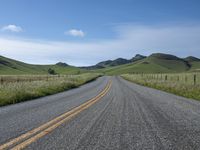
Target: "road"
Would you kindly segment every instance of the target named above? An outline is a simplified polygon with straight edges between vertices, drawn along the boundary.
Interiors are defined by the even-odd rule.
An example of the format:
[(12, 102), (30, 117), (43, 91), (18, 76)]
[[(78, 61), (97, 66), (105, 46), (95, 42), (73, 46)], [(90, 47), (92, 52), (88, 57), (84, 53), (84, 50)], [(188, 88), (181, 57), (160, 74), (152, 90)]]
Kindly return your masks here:
[[(26, 102), (0, 108), (0, 144), (1, 146), (9, 141), (28, 133), (31, 136), (11, 144), (8, 148), (18, 148), (25, 143), (26, 145), (22, 148), (29, 149), (43, 150), (50, 149), (65, 149), (69, 150), (84, 149), (90, 150), (97, 149), (111, 149), (116, 150), (141, 149), (166, 150), (171, 149), (190, 150), (200, 149), (200, 102), (194, 100), (188, 99), (157, 90), (141, 86), (127, 81), (119, 77), (102, 77), (94, 81), (76, 89)], [(47, 129), (43, 129), (37, 133), (29, 132), (27, 132), (46, 124), (55, 118), (58, 119)], [(71, 115), (67, 114), (64, 120), (56, 118), (72, 110)]]

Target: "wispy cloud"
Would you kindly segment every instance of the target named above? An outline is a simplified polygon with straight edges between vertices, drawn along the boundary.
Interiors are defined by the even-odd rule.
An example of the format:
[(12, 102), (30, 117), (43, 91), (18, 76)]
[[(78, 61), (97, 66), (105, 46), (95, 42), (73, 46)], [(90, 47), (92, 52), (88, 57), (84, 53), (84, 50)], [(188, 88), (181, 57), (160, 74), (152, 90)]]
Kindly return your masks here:
[(11, 24), (3, 27), (2, 28), (1, 30), (4, 31), (19, 32), (22, 32), (23, 30), (20, 26), (16, 26), (16, 25)]
[(4, 55), (13, 58), (25, 61), (31, 63), (55, 63), (59, 61), (67, 62), (67, 63), (80, 66), (85, 65), (91, 65), (103, 60), (109, 59), (113, 59), (119, 57), (131, 58), (133, 56), (138, 53), (146, 55), (156, 52), (171, 53), (183, 57), (188, 55), (192, 55), (200, 57), (200, 25), (192, 26), (185, 26), (181, 25), (177, 26), (136, 26), (132, 25), (128, 26), (124, 26), (116, 27), (116, 31), (118, 34), (118, 36), (112, 39), (105, 39), (88, 42), (77, 42), (55, 41), (51, 41), (28, 39), (15, 39), (0, 37), (0, 55)]
[(81, 30), (76, 29), (72, 29), (70, 30), (65, 32), (65, 35), (70, 35), (76, 37), (84, 37), (85, 35), (85, 33)]

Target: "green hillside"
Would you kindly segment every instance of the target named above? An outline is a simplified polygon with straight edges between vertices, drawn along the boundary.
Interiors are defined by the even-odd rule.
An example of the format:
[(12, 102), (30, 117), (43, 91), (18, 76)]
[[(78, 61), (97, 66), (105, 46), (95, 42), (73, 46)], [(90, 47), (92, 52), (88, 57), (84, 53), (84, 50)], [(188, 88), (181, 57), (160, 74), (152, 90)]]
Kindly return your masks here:
[(200, 59), (192, 56), (190, 56), (184, 59), (187, 61), (188, 61), (191, 66), (190, 72), (191, 71), (196, 71), (194, 72), (199, 71), (200, 71)]
[(173, 73), (178, 72), (195, 71), (200, 70), (200, 62), (198, 59), (194, 59), (193, 57), (192, 61), (179, 58), (175, 56), (167, 54), (155, 53), (157, 54), (153, 54), (148, 57), (138, 61), (131, 63), (123, 65), (116, 66), (114, 67), (110, 67), (102, 69), (96, 70), (99, 72), (103, 72), (110, 75), (120, 74), (129, 73)]
[(200, 61), (195, 61), (190, 63), (192, 66), (190, 70), (191, 71), (196, 71), (200, 72)]
[(48, 70), (49, 68), (53, 69), (56, 73), (61, 74), (76, 74), (84, 72), (86, 72), (85, 70), (77, 68), (77, 67), (70, 66), (66, 64), (64, 66), (64, 63), (58, 63), (54, 65), (36, 65), (28, 64), (18, 61), (1, 56), (0, 57), (0, 75), (12, 75), (29, 74), (48, 74)]
[(18, 61), (1, 56), (0, 57), (0, 75), (9, 75), (32, 74), (48, 74), (48, 70), (51, 68), (52, 69), (58, 74), (77, 74), (87, 72), (95, 72), (104, 73), (109, 75), (113, 75), (129, 73), (165, 73), (188, 72), (200, 71), (200, 59), (190, 56), (182, 59), (173, 55), (158, 53), (156, 53), (146, 57), (138, 54), (130, 60), (123, 59), (121, 58), (111, 61), (112, 60), (101, 62), (94, 66), (84, 67), (79, 68), (77, 67), (71, 66), (65, 63), (60, 62), (56, 64), (52, 65), (36, 65), (28, 64)]

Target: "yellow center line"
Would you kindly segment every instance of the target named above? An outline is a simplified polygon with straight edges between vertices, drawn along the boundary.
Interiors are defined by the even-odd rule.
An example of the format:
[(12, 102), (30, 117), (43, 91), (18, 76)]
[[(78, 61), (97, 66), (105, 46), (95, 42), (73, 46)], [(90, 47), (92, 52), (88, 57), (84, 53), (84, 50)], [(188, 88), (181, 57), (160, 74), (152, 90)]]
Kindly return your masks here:
[[(14, 144), (16, 144), (21, 141), (22, 141), (23, 142), (16, 146), (12, 148), (15, 149), (22, 149), (24, 148), (35, 141), (49, 133), (62, 124), (78, 114), (92, 105), (102, 98), (109, 90), (111, 86), (111, 80), (106, 86), (103, 91), (93, 98), (84, 103), (77, 107), (63, 114), (48, 122), (40, 126), (39, 127), (27, 132), (28, 133), (23, 134), (20, 136), (16, 138), (15, 138), (8, 142), (2, 145), (0, 145), (0, 150), (2, 150), (12, 146), (14, 146)], [(22, 140), (25, 140), (23, 139), (27, 139), (24, 142)], [(34, 136), (32, 135), (37, 134)], [(27, 138), (29, 138), (28, 140)], [(34, 137), (31, 137), (32, 136)]]

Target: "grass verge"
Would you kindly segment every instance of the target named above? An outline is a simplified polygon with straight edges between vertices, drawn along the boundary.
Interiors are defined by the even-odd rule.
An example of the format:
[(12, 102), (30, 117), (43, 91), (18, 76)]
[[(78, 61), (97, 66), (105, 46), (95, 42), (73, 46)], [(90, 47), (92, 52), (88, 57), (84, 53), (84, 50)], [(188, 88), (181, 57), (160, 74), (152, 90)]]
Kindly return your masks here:
[[(74, 88), (94, 80), (100, 76), (100, 74), (90, 73), (91, 74), (87, 73), (85, 74), (75, 75), (71, 75), (56, 77), (52, 77), (47, 80), (46, 79), (42, 80), (35, 80), (31, 81), (24, 79), (24, 81), (16, 82), (5, 82), (2, 84), (0, 84), (0, 106), (1, 106), (18, 103), (20, 102), (29, 100), (53, 94), (67, 90)], [(26, 78), (26, 76), (23, 77)]]
[[(152, 78), (147, 78), (147, 76), (138, 74), (137, 75), (131, 74), (125, 74), (120, 76), (124, 77), (123, 78), (127, 80), (135, 83), (138, 84), (149, 87), (154, 88), (156, 89), (165, 91), (171, 93), (181, 96), (198, 100), (200, 100), (200, 84), (195, 84), (195, 85), (191, 83), (191, 84), (179, 81), (169, 80), (158, 79)], [(178, 76), (175, 74), (171, 74), (171, 76)]]

